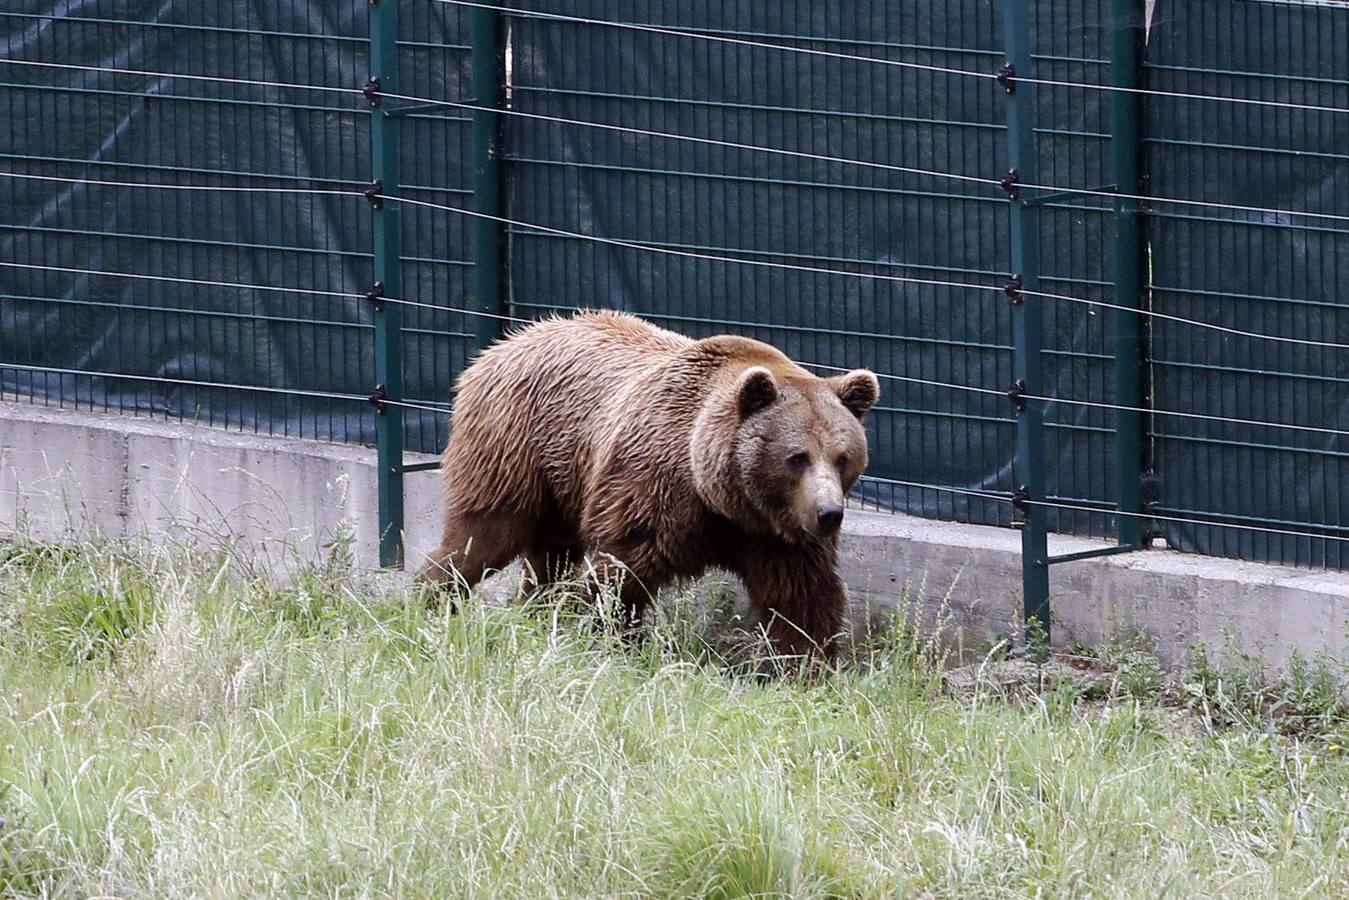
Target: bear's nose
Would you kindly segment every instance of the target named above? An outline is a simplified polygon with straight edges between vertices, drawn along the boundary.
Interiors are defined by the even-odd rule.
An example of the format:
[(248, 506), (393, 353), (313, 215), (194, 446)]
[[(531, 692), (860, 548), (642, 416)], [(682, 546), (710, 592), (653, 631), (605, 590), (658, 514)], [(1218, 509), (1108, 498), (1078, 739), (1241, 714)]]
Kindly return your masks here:
[(845, 510), (840, 506), (827, 506), (820, 509), (817, 515), (817, 522), (820, 533), (831, 534), (839, 530), (841, 526)]

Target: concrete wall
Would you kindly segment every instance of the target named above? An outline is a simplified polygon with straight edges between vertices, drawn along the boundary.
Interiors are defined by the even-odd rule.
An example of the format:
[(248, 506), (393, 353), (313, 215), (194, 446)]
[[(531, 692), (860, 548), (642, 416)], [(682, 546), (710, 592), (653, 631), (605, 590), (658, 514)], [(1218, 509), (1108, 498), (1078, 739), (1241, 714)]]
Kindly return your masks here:
[[(114, 536), (138, 533), (228, 535), (279, 568), (312, 555), (346, 527), (353, 530), (359, 563), (375, 566), (377, 528), (374, 450), (236, 433), (200, 426), (19, 404), (0, 404), (0, 528), (22, 527), (45, 539), (85, 536), (94, 531)], [(1195, 557), (1159, 550), (1061, 565), (1052, 571), (1055, 644), (1095, 643), (1122, 629), (1141, 628), (1165, 659), (1176, 660), (1190, 641), (1221, 647), (1229, 642), (1278, 666), (1295, 650), (1330, 653), (1349, 663), (1349, 576)], [(1013, 631), (1019, 616), (1019, 536), (1013, 531), (853, 510), (844, 525), (842, 569), (856, 603), (853, 619), (860, 627), (907, 596), (930, 624), (945, 616), (956, 640), (977, 646), (989, 631)], [(440, 477), (434, 472), (408, 475), (406, 536), (411, 560), (435, 547), (439, 525)], [(1083, 539), (1054, 537), (1050, 552), (1063, 553), (1098, 546)]]
[[(376, 567), (378, 523), (374, 449), (232, 432), (198, 425), (19, 404), (0, 404), (0, 528), (22, 524), (33, 534), (49, 540), (95, 532), (113, 536), (144, 532), (199, 530), (206, 537), (228, 537), (257, 550), (278, 566), (314, 553), (348, 527), (353, 529), (359, 562)], [(439, 476), (432, 472), (407, 476), (416, 489), (406, 491), (407, 534), (410, 551), (423, 553), (435, 546), (439, 521)], [(409, 463), (435, 459), (409, 454)]]
[[(1332, 654), (1349, 665), (1349, 575), (1215, 559), (1160, 549), (1057, 565), (1051, 571), (1051, 602), (1056, 646), (1092, 645), (1137, 628), (1152, 642), (1165, 662), (1179, 662), (1192, 642), (1217, 650), (1236, 649), (1281, 667), (1295, 651)], [(843, 547), (843, 567), (854, 594), (884, 608), (907, 586), (930, 622), (941, 609), (975, 642), (990, 631), (1013, 631), (1020, 611), (1020, 535), (1011, 530), (935, 522), (914, 517), (874, 514), (852, 515)], [(1087, 539), (1050, 535), (1050, 552), (1056, 555), (1105, 546)]]

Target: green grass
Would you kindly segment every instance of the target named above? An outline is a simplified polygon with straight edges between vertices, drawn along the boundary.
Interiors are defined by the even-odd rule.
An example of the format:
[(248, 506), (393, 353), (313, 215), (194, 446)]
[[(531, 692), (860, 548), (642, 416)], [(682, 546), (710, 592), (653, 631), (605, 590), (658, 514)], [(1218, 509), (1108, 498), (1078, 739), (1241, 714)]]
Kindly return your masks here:
[(933, 896), (1344, 896), (1349, 879), (1349, 766), (1343, 701), (1327, 668), (1308, 664), (1281, 681), (1204, 658), (1178, 679), (1165, 677), (1136, 650), (1102, 654), (1111, 679), (1088, 694), (1066, 680), (1037, 692), (949, 691), (925, 641), (900, 627), (823, 682), (757, 680), (726, 662), (708, 636), (725, 622), (704, 598), (683, 598), (645, 642), (626, 646), (566, 603), (546, 598), (503, 610), (469, 599), (452, 615), (361, 579), (339, 561), (301, 573), (285, 588), (242, 574), (215, 554), (93, 544), (67, 551), (21, 542), (0, 548), (0, 895), (306, 895), (826, 897)]

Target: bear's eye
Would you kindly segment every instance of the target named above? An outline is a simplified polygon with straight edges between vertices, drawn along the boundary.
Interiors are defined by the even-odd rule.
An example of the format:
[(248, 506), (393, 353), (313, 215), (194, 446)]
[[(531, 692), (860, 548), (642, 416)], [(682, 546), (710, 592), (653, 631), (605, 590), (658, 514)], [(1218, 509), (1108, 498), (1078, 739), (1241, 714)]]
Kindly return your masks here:
[(846, 470), (849, 461), (846, 454), (840, 454), (836, 460), (836, 466), (841, 472)]
[(789, 457), (787, 461), (788, 466), (794, 473), (798, 474), (802, 473), (809, 467), (810, 461), (809, 453), (801, 452)]

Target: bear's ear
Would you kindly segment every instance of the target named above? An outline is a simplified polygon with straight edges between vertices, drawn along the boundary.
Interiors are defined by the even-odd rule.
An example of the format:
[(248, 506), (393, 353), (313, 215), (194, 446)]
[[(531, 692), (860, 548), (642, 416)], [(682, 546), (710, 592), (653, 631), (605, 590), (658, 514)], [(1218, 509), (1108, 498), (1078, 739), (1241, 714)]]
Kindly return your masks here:
[(845, 374), (828, 379), (829, 384), (846, 408), (861, 420), (879, 399), (879, 383), (877, 378), (870, 370), (858, 369)]
[(745, 370), (739, 377), (736, 388), (737, 405), (742, 419), (772, 404), (778, 398), (778, 389), (776, 381), (771, 371), (762, 366), (752, 366)]

